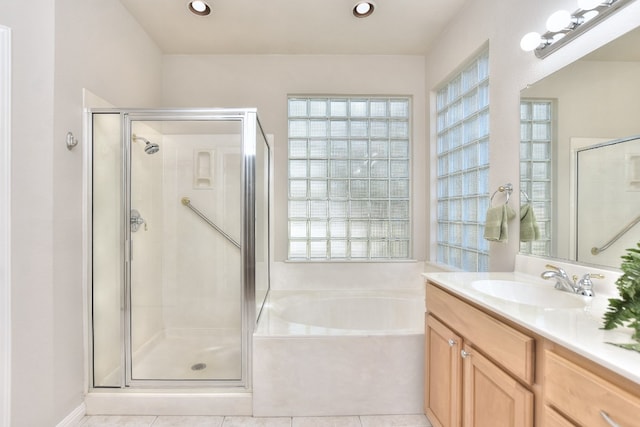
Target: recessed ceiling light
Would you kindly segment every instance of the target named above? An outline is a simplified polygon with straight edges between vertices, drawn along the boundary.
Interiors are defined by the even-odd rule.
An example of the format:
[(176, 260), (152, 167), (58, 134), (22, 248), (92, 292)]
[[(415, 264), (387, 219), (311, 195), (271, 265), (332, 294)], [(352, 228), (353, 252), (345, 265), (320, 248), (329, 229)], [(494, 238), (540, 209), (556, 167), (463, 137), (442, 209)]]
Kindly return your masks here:
[(210, 14), (211, 10), (208, 4), (205, 2), (201, 0), (194, 0), (189, 3), (189, 10), (193, 13), (200, 16), (205, 16)]
[(375, 4), (371, 1), (360, 1), (354, 5), (353, 12), (354, 16), (358, 18), (362, 18), (370, 16), (374, 12)]

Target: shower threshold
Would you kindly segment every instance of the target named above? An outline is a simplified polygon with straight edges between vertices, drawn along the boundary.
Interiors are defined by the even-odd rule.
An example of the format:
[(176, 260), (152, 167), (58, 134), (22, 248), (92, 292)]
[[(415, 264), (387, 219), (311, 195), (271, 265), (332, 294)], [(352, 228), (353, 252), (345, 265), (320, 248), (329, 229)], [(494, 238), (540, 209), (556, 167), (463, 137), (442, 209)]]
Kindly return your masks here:
[(228, 388), (215, 388), (187, 389), (165, 389), (159, 390), (125, 389), (114, 391), (110, 389), (93, 389), (85, 397), (86, 415), (199, 415), (222, 416), (226, 415), (243, 416), (252, 416), (252, 394), (249, 390), (241, 391)]

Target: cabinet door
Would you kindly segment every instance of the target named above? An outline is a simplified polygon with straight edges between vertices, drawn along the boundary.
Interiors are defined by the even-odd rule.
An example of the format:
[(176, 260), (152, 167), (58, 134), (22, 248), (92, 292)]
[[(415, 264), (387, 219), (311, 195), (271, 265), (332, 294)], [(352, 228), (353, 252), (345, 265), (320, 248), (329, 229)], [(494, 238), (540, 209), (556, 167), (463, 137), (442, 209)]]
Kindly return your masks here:
[(463, 385), (464, 395), (463, 399), (464, 427), (533, 427), (533, 394), (470, 346), (464, 345), (461, 354), (463, 358)]
[(427, 316), (425, 332), (425, 364), (425, 407), (426, 413), (434, 427), (459, 427), (461, 422), (461, 364), (460, 351), (462, 344), (461, 338), (432, 316)]

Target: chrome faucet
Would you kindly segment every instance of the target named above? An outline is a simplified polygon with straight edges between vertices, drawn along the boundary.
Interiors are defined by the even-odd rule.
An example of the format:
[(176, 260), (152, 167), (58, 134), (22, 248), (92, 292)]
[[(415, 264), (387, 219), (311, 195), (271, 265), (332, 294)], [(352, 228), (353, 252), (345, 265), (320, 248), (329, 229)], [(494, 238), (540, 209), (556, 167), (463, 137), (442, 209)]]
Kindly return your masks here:
[(605, 277), (601, 274), (587, 273), (578, 281), (578, 276), (574, 275), (571, 279), (563, 269), (549, 264), (545, 266), (551, 270), (544, 271), (540, 276), (544, 279), (556, 279), (555, 288), (561, 290), (579, 294), (585, 296), (594, 296), (592, 278), (597, 278), (602, 279)]
[(541, 275), (542, 278), (547, 280), (552, 279), (556, 279), (555, 289), (557, 289), (575, 293), (577, 292), (577, 288), (575, 283), (562, 268), (561, 268), (548, 264), (545, 266), (551, 270), (544, 271)]

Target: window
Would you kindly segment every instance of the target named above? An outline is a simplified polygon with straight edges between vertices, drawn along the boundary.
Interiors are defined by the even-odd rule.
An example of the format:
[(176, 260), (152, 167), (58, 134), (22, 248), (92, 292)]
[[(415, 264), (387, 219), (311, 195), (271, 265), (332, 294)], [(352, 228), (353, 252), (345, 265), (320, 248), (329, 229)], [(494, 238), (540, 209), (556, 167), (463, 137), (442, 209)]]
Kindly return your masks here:
[(488, 243), (483, 237), (485, 215), (489, 204), (488, 183), (489, 161), (489, 77), (488, 50), (473, 60), (471, 64), (445, 84), (437, 93), (437, 245), (437, 261), (444, 264), (467, 271), (488, 271)]
[(410, 99), (405, 97), (290, 97), (288, 101), (288, 196), (289, 260), (378, 260), (407, 259), (410, 255)]
[(552, 150), (554, 103), (550, 100), (532, 100), (522, 99), (520, 107), (521, 133), (520, 150), (520, 188), (525, 193), (521, 195), (521, 202), (526, 203), (528, 198), (531, 202), (540, 232), (540, 239), (530, 242), (520, 242), (520, 252), (528, 254), (546, 256), (551, 255), (551, 238), (552, 196), (551, 192)]

